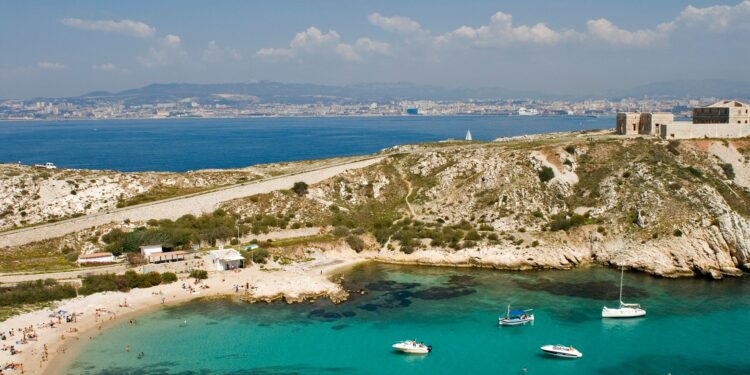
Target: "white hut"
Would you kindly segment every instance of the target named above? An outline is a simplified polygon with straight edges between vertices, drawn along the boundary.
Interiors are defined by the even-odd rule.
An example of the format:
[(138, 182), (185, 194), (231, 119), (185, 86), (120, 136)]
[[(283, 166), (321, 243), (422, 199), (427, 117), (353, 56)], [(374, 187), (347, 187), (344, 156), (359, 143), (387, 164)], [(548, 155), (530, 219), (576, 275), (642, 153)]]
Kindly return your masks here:
[(211, 261), (216, 270), (229, 270), (238, 268), (242, 268), (245, 258), (241, 255), (239, 251), (229, 248), (231, 249), (222, 249), (209, 251), (208, 259)]

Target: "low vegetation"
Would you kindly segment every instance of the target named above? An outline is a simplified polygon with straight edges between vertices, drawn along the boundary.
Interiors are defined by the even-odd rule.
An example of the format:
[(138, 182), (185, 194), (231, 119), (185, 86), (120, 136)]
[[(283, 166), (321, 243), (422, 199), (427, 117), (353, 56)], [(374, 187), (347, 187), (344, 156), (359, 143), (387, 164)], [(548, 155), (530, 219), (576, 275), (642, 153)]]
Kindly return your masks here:
[(120, 291), (125, 292), (135, 288), (147, 288), (163, 284), (168, 284), (177, 280), (176, 274), (168, 272), (161, 274), (157, 272), (151, 272), (143, 274), (136, 273), (135, 271), (130, 270), (121, 275), (111, 274), (90, 275), (84, 278), (79, 293), (83, 295), (87, 295), (99, 292), (110, 291)]

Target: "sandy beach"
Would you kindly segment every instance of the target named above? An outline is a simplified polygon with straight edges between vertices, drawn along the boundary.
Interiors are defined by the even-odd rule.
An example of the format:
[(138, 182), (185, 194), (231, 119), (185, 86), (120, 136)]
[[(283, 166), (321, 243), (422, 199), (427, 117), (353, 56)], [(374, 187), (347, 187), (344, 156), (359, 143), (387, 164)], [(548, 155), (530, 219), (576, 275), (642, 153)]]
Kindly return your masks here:
[[(240, 270), (210, 272), (208, 278), (196, 284), (195, 280), (182, 275), (178, 281), (171, 284), (142, 289), (137, 288), (127, 292), (104, 292), (59, 302), (54, 309), (43, 309), (16, 316), (0, 323), (0, 334), (6, 335), (0, 353), (1, 373), (48, 374), (59, 374), (75, 359), (77, 351), (86, 341), (95, 340), (107, 328), (165, 306), (174, 305), (200, 298), (230, 296), (256, 301), (271, 301), (282, 299), (289, 303), (326, 296), (334, 300), (344, 300), (347, 294), (340, 285), (330, 280), (337, 271), (355, 264), (363, 260), (339, 254), (332, 255), (321, 253), (313, 261), (263, 269), (256, 265)], [(8, 364), (17, 364), (15, 369), (5, 370)], [(11, 355), (10, 346), (14, 346), (17, 354)]]

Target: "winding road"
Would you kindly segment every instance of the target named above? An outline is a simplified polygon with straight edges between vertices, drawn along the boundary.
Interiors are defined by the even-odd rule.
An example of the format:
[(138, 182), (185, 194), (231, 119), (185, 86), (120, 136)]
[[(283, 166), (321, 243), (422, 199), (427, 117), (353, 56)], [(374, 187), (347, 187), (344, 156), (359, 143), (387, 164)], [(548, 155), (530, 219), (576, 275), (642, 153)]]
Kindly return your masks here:
[(112, 222), (123, 221), (127, 219), (134, 221), (145, 221), (151, 219), (176, 219), (187, 214), (199, 215), (205, 213), (214, 211), (222, 202), (253, 195), (267, 193), (272, 191), (291, 188), (295, 182), (302, 181), (308, 184), (314, 184), (349, 170), (363, 168), (380, 162), (386, 156), (374, 156), (316, 168), (308, 171), (291, 173), (262, 180), (229, 186), (194, 194), (98, 213), (48, 224), (44, 224), (0, 233), (0, 247), (7, 247), (18, 246), (37, 241), (57, 237)]

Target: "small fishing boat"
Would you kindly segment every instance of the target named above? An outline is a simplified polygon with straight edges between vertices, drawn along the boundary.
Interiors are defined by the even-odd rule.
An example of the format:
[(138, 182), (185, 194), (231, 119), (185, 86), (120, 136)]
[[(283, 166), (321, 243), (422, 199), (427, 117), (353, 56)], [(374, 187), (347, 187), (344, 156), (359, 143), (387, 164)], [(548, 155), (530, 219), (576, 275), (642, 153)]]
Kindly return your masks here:
[(559, 345), (546, 345), (541, 347), (541, 350), (550, 355), (563, 358), (579, 358), (583, 356), (581, 352), (571, 346), (566, 346), (557, 344)]
[(605, 306), (602, 309), (602, 318), (628, 318), (641, 317), (646, 315), (646, 311), (638, 304), (628, 303), (624, 303), (622, 300), (623, 283), (624, 269), (624, 265), (621, 269), (620, 293), (619, 308), (609, 308)]
[(511, 309), (509, 304), (507, 310), (505, 316), (499, 317), (499, 324), (505, 326), (522, 325), (534, 321), (533, 309), (521, 308)]
[(432, 349), (432, 345), (425, 345), (424, 343), (418, 342), (415, 340), (406, 340), (392, 345), (392, 348), (400, 352), (410, 354), (428, 354)]

